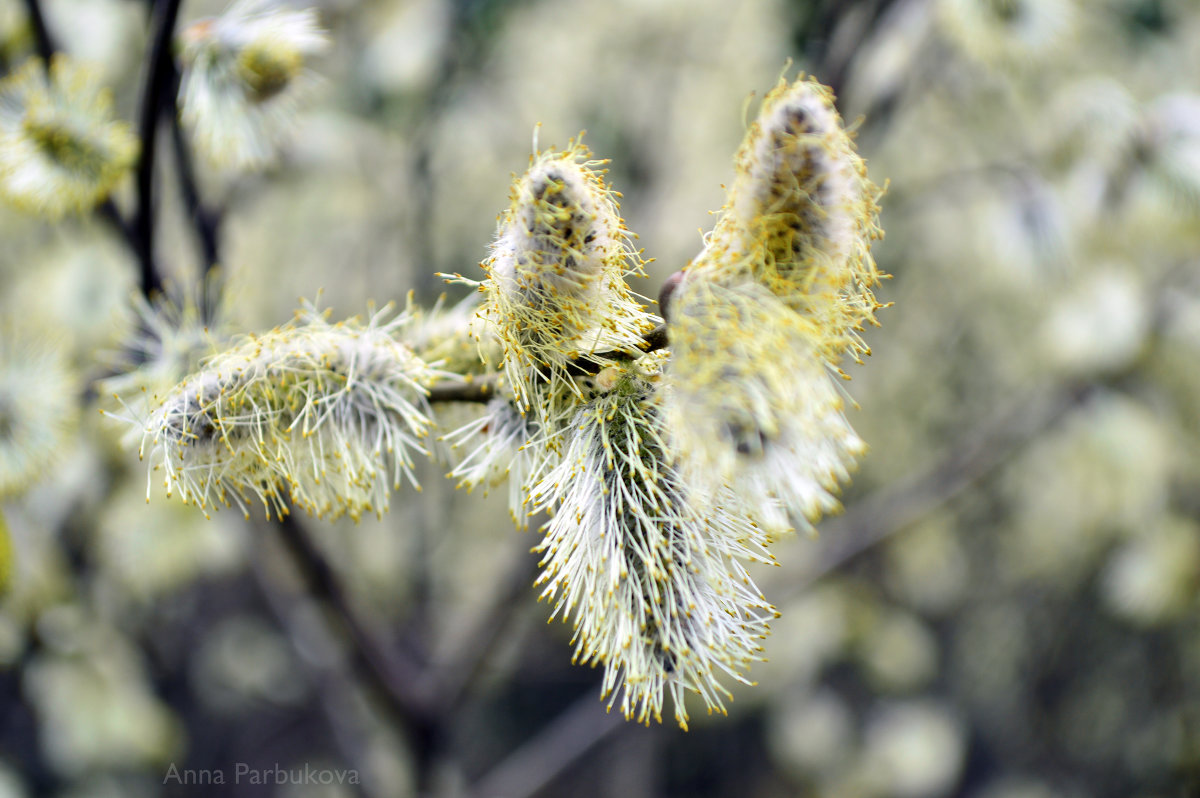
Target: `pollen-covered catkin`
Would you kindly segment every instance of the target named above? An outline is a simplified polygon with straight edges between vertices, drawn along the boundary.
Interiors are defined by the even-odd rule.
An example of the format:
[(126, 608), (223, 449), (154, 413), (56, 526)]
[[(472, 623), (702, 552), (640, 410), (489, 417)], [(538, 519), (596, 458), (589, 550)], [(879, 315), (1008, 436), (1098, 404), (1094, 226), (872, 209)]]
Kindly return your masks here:
[(859, 334), (864, 323), (874, 323), (874, 312), (880, 307), (872, 292), (880, 277), (871, 254), (871, 242), (880, 236), (877, 202), (881, 192), (867, 177), (866, 168), (833, 103), (831, 91), (810, 78), (789, 84), (783, 80), (765, 98), (756, 120), (750, 127), (735, 158), (736, 174), (719, 221), (707, 240), (705, 253), (689, 269), (708, 268), (711, 280), (735, 283), (748, 278), (765, 286), (794, 310), (812, 321), (819, 336), (817, 348), (829, 363), (836, 368), (845, 354), (858, 361), (868, 351)]
[(143, 445), (154, 471), (161, 470), (167, 490), (207, 510), (234, 503), (247, 513), (250, 498), (256, 496), (269, 512), (286, 513), (288, 500), (319, 517), (359, 516), (364, 512), (384, 513), (391, 493), (406, 477), (414, 486), (413, 453), (426, 453), (422, 442), (432, 425), (425, 395), (434, 380), (449, 376), (421, 360), (393, 336), (408, 321), (404, 314), (386, 322), (390, 307), (378, 312), (365, 324), (355, 320), (331, 324), (310, 307), (292, 323), (261, 336), (249, 336), (238, 345), (208, 360), (198, 372), (165, 395), (144, 426)]
[(20, 208), (56, 220), (67, 213), (84, 213), (106, 198), (137, 158), (139, 142), (127, 124), (115, 119), (111, 93), (99, 85), (91, 71), (58, 54), (51, 62), (48, 75), (41, 60), (33, 57), (0, 84), (0, 197)]
[(471, 490), (482, 485), (485, 491), (503, 481), (508, 481), (508, 502), (511, 517), (518, 528), (527, 529), (530, 512), (528, 500), (530, 490), (556, 461), (556, 453), (546, 442), (539, 426), (529, 414), (522, 413), (508, 397), (501, 396), (492, 399), (480, 417), (443, 437), (452, 448), (467, 450), (447, 477), (457, 480), (456, 487)]
[(689, 273), (675, 291), (671, 303), (672, 363), (660, 397), (678, 467), (702, 513), (719, 500), (721, 486), (731, 487), (734, 500), (771, 538), (793, 527), (812, 531), (816, 519), (840, 506), (834, 494), (866, 447), (843, 416), (843, 398), (813, 342), (818, 338), (812, 322), (796, 313), (758, 283), (726, 286), (705, 281), (703, 271)]
[(817, 518), (839, 507), (835, 494), (866, 447), (843, 417), (844, 400), (832, 377), (845, 356), (858, 360), (869, 351), (859, 333), (880, 306), (872, 291), (879, 278), (870, 245), (880, 234), (877, 222), (879, 190), (873, 185), (833, 104), (831, 91), (810, 79), (790, 83), (783, 81), (767, 95), (736, 156), (736, 176), (714, 230), (707, 236), (704, 249), (668, 286), (671, 365), (658, 393), (675, 463), (703, 511), (722, 487), (732, 488), (735, 503), (763, 527), (765, 543), (792, 527), (811, 531)]
[(510, 207), (502, 214), (498, 236), (483, 266), (489, 277), (481, 284), (487, 298), (480, 310), (502, 345), (505, 375), (519, 407), (546, 422), (569, 415), (583, 395), (571, 366), (579, 362), (605, 364), (613, 361), (602, 353), (638, 353), (643, 337), (659, 320), (645, 310), (625, 282), (629, 274), (641, 274), (642, 263), (621, 220), (614, 193), (603, 183), (600, 165), (583, 145), (574, 142), (566, 151), (541, 153), (512, 189)]
[(688, 487), (671, 466), (647, 378), (631, 370), (618, 377), (613, 389), (580, 408), (570, 423), (569, 444), (560, 463), (532, 491), (537, 508), (555, 510), (537, 550), (542, 556), (542, 597), (555, 602), (553, 614), (574, 624), (575, 662), (605, 665), (603, 692), (629, 719), (661, 721), (664, 693), (671, 693), (676, 721), (687, 727), (686, 693), (698, 693), (709, 711), (722, 711), (730, 692), (721, 682), (723, 675), (744, 683), (748, 666), (762, 658), (761, 644), (774, 613), (738, 560), (758, 559), (745, 543), (753, 531), (747, 517), (719, 506), (702, 516), (687, 498)]

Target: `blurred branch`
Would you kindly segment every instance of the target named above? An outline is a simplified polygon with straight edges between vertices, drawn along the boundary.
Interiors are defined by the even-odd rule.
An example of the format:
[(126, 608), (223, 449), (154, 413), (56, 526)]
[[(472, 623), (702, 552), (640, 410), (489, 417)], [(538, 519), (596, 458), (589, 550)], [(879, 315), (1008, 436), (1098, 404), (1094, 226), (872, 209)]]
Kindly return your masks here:
[(579, 759), (627, 725), (620, 713), (614, 714), (606, 711), (603, 705), (591, 691), (577, 700), (535, 736), (508, 756), (497, 766), (478, 780), (468, 794), (474, 798), (528, 798), (544, 788)]
[(828, 2), (818, 17), (815, 43), (818, 52), (814, 72), (820, 80), (831, 88), (836, 96), (842, 97), (850, 66), (862, 46), (871, 42), (875, 33), (897, 0), (867, 0), (859, 3)]
[[(347, 762), (361, 772), (368, 770), (365, 758), (367, 730), (363, 728), (363, 724), (350, 717), (355, 705), (353, 698), (354, 689), (349, 676), (339, 662), (314, 662), (312, 657), (303, 656), (303, 635), (294, 616), (295, 606), (277, 591), (271, 583), (264, 561), (266, 557), (260, 552), (252, 560), (253, 575), (260, 594), (268, 609), (285, 632), (298, 659), (307, 664), (333, 737)], [(377, 791), (368, 789), (369, 778), (363, 777), (356, 790), (363, 795), (374, 795)]]
[(153, 189), (158, 127), (168, 98), (172, 100), (170, 109), (174, 110), (173, 96), (170, 91), (178, 75), (171, 49), (173, 36), (181, 0), (162, 0), (153, 6), (150, 38), (138, 125), (141, 148), (136, 174), (137, 204), (132, 227), (134, 249), (140, 265), (140, 288), (148, 299), (153, 292), (161, 290), (161, 276), (154, 260), (154, 202)]
[(468, 381), (450, 381), (432, 386), (429, 391), (428, 398), (430, 402), (462, 402), (485, 403), (491, 400), (495, 396), (499, 374), (490, 374), (482, 377), (478, 377)]
[(892, 213), (908, 209), (910, 205), (918, 204), (932, 196), (946, 202), (959, 202), (970, 196), (970, 192), (981, 187), (993, 189), (1002, 181), (1008, 187), (1024, 188), (1039, 180), (1040, 173), (1034, 166), (1041, 158), (1040, 153), (1024, 153), (1025, 161), (986, 163), (948, 171), (916, 181), (907, 181), (902, 185), (894, 184), (889, 187), (886, 197), (886, 210)]
[(34, 37), (36, 50), (46, 66), (48, 67), (56, 48), (47, 28), (38, 0), (25, 0), (25, 4)]
[(799, 578), (791, 572), (780, 598), (785, 601), (798, 596), (823, 577), (869, 549), (905, 529), (992, 473), (1088, 398), (1099, 386), (1088, 382), (1069, 382), (1049, 389), (1038, 390), (1015, 401), (982, 427), (977, 433), (949, 450), (924, 472), (890, 485), (851, 505), (845, 515), (831, 519), (821, 525), (822, 539), (828, 542), (814, 567)]
[[(183, 130), (179, 114), (172, 111), (170, 118), (173, 151), (177, 167), (181, 194), (188, 217), (193, 227), (203, 266), (199, 296), (201, 318), (211, 323), (216, 310), (214, 303), (220, 295), (219, 291), (212, 297), (208, 286), (209, 277), (220, 263), (219, 238), (221, 214), (205, 207), (200, 196), (191, 150)], [(179, 71), (175, 70), (175, 78), (172, 82), (171, 95), (175, 96), (178, 90)], [(174, 104), (163, 109), (174, 111)]]
[(392, 646), (384, 644), (361, 617), (338, 577), (302, 527), (290, 514), (272, 526), (293, 558), (312, 595), (326, 602), (336, 611), (352, 640), (353, 657), (361, 673), (376, 689), (392, 714), (407, 728), (412, 728), (417, 722), (435, 714), (422, 667)]
[[(462, 646), (448, 658), (448, 665), (441, 669), (439, 696), (448, 716), (456, 714), (481, 678), (486, 666), (511, 624), (515, 612), (526, 604), (521, 599), (529, 592), (537, 572), (537, 559), (521, 551), (520, 556), (509, 566), (498, 581), (498, 587), (484, 609), (469, 626)], [(541, 522), (534, 522), (535, 529)]]

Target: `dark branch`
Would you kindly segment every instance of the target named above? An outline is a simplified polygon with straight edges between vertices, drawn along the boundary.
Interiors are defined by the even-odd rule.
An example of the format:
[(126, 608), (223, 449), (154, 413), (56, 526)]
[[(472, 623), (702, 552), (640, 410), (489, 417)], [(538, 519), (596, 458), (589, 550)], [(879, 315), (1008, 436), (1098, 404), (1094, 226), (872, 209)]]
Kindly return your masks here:
[[(519, 557), (505, 572), (498, 581), (499, 587), (483, 612), (467, 627), (469, 631), (463, 635), (464, 645), (447, 659), (447, 665), (441, 669), (440, 694), (447, 714), (454, 715), (460, 710), (485, 672), (486, 666), (501, 643), (507, 639), (514, 614), (526, 604), (522, 599), (528, 595), (538, 571), (537, 560), (522, 550)], [(532, 526), (537, 529), (542, 523), (534, 520)]]
[(379, 695), (389, 712), (408, 730), (423, 726), (435, 711), (423, 669), (393, 646), (385, 645), (360, 617), (340, 580), (298, 521), (288, 514), (274, 528), (292, 556), (312, 595), (326, 602), (336, 611), (352, 640), (352, 653), (357, 669)]
[(154, 292), (161, 290), (161, 277), (154, 260), (154, 205), (153, 188), (158, 126), (169, 99), (172, 113), (174, 109), (172, 89), (179, 75), (171, 51), (173, 36), (181, 0), (163, 0), (155, 4), (151, 24), (150, 42), (141, 102), (138, 131), (141, 144), (141, 152), (136, 172), (137, 208), (133, 224), (133, 242), (141, 273), (141, 291), (148, 297)]
[(432, 402), (458, 402), (485, 403), (491, 400), (496, 394), (496, 385), (499, 375), (494, 374), (463, 381), (448, 382), (436, 385), (430, 388), (428, 399)]
[[(202, 288), (199, 299), (201, 316), (207, 322), (211, 322), (215, 313), (214, 303), (221, 292), (209, 290), (209, 280), (220, 261), (219, 248), (220, 214), (206, 208), (201, 199), (190, 149), (182, 128), (179, 113), (169, 113), (174, 154), (178, 172), (180, 190), (188, 217), (191, 221), (203, 264), (203, 271), (200, 282)], [(176, 95), (178, 87), (178, 72), (175, 70), (175, 78), (172, 82), (171, 95)], [(164, 111), (169, 108), (173, 110), (173, 106), (165, 106)]]
[[(605, 361), (632, 361), (643, 354), (667, 347), (669, 343), (666, 324), (660, 324), (643, 337), (643, 345), (640, 352), (632, 354), (626, 351), (617, 350), (595, 353), (577, 359), (567, 364), (567, 373), (576, 376), (596, 375), (606, 366)], [(547, 367), (541, 367), (542, 376), (549, 377), (551, 370)]]
[[(476, 377), (469, 380), (443, 383), (432, 387), (428, 396), (429, 401), (438, 403), (453, 402), (486, 403), (496, 395), (498, 374), (490, 374), (482, 377)], [(608, 351), (578, 359), (570, 363), (567, 368), (567, 372), (575, 376), (591, 376), (599, 373), (604, 366), (603, 361), (621, 360), (628, 361), (632, 360), (637, 356), (623, 351)], [(668, 344), (667, 330), (666, 325), (660, 325), (643, 337), (645, 353), (665, 348)], [(543, 369), (542, 374), (548, 377), (548, 370)]]
[(626, 725), (619, 713), (606, 712), (602, 702), (590, 693), (575, 702), (538, 734), (511, 754), (489, 773), (479, 780), (470, 794), (476, 798), (503, 796), (507, 798), (523, 798), (536, 794), (579, 759)]
[(47, 28), (38, 0), (25, 0), (26, 7), (35, 42), (37, 53), (48, 67), (56, 48)]

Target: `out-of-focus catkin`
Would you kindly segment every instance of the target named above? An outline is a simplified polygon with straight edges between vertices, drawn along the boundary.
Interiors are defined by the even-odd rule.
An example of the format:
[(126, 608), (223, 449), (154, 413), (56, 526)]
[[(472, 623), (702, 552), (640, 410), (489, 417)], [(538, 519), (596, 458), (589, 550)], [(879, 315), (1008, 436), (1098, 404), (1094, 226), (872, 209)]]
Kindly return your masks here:
[(871, 242), (881, 235), (877, 221), (880, 190), (867, 178), (865, 166), (834, 107), (831, 91), (812, 80), (782, 81), (767, 95), (736, 156), (736, 176), (720, 216), (700, 255), (669, 283), (669, 336), (673, 360), (659, 394), (677, 468), (703, 506), (722, 487), (729, 487), (745, 512), (762, 524), (767, 542), (790, 527), (811, 530), (818, 517), (839, 507), (835, 494), (866, 447), (843, 417), (843, 398), (832, 376), (846, 356), (858, 361), (869, 351), (859, 333), (880, 306), (872, 292), (880, 277), (871, 254)]
[(878, 222), (880, 189), (868, 179), (865, 165), (834, 106), (831, 90), (809, 78), (789, 84), (784, 80), (765, 97), (757, 119), (750, 127), (735, 158), (736, 174), (717, 225), (707, 239), (705, 253), (689, 268), (708, 271), (710, 279), (728, 284), (750, 279), (763, 285), (795, 311), (813, 322), (816, 349), (835, 369), (846, 355), (857, 361), (869, 350), (859, 334), (880, 306), (872, 292), (880, 277), (871, 252), (871, 243), (882, 235)]

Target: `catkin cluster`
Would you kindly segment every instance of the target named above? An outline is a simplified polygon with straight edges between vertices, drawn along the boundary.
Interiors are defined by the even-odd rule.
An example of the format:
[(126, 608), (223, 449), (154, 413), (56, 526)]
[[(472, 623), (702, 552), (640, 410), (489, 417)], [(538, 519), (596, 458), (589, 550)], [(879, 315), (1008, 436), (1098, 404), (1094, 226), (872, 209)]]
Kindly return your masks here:
[(575, 661), (604, 667), (603, 695), (630, 719), (660, 721), (668, 694), (678, 723), (687, 727), (686, 695), (697, 694), (708, 711), (725, 712), (729, 681), (747, 683), (775, 613), (746, 570), (750, 563), (775, 563), (770, 547), (783, 532), (812, 525), (839, 505), (835, 494), (866, 447), (847, 422), (836, 376), (843, 358), (858, 360), (868, 351), (859, 334), (880, 306), (872, 292), (879, 278), (869, 247), (876, 237), (879, 190), (870, 182), (826, 88), (803, 79), (768, 94), (735, 159), (737, 175), (704, 250), (670, 282), (662, 300), (666, 322), (649, 311), (625, 281), (643, 269), (600, 166), (580, 143), (538, 154), (514, 185), (480, 282), (454, 277), (479, 289), (475, 302), (333, 325), (310, 310), (284, 328), (240, 342), (169, 392), (150, 415), (142, 442), (169, 489), (204, 508), (258, 499), (281, 515), (294, 503), (323, 518), (386, 510), (389, 491), (406, 478), (434, 423), (427, 395), (436, 382), (486, 386), (484, 409), (472, 421), (440, 437), (458, 454), (449, 476), (467, 489), (508, 481), (510, 510), (520, 528), (539, 518), (540, 595), (554, 606), (550, 616), (572, 624)]

